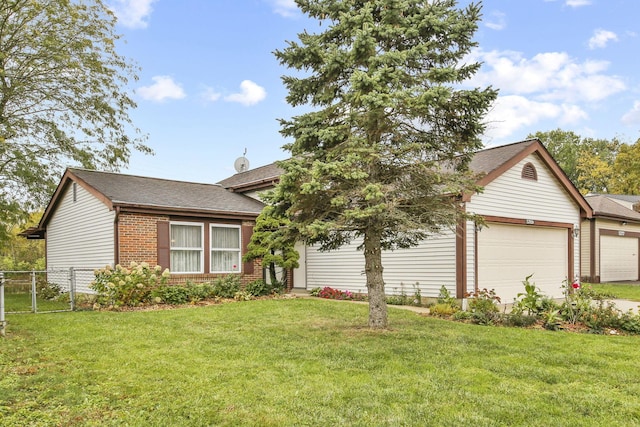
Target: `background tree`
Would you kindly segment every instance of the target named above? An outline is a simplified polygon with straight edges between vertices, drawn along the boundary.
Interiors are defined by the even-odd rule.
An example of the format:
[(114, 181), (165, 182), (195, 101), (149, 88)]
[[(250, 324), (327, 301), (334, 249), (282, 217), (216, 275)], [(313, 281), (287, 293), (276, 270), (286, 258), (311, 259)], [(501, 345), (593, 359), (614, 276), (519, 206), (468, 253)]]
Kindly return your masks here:
[(475, 190), (474, 179), (466, 168), (473, 152), (481, 148), (482, 119), (498, 93), (492, 88), (463, 90), (460, 84), (471, 77), (481, 66), (477, 63), (460, 63), (476, 44), (472, 39), (480, 18), (481, 7), (476, 3), (459, 10), (454, 0), (295, 0), (301, 10), (311, 17), (320, 20), (325, 30), (316, 34), (300, 33), (298, 42), (288, 42), (287, 48), (274, 52), (280, 63), (302, 73), (282, 78), (289, 92), (287, 99), (292, 106), (308, 104), (315, 110), (281, 122), (283, 135), (294, 139), (284, 147), (291, 152), (292, 158), (279, 164), (285, 170), (272, 200), (278, 214), (286, 215), (291, 221), (290, 233), (308, 244), (317, 243), (322, 250), (332, 250), (361, 237), (369, 301), (369, 327), (382, 329), (388, 325), (381, 254), (383, 250), (415, 246), (430, 234), (454, 228), (460, 218), (459, 200), (452, 196)]
[[(253, 232), (247, 253), (243, 256), (244, 261), (251, 261), (255, 259), (262, 259), (262, 265), (267, 269), (271, 284), (279, 284), (286, 289), (288, 285), (287, 280), (287, 270), (299, 267), (298, 261), (299, 255), (294, 247), (294, 243), (287, 239), (284, 231), (290, 225), (290, 221), (282, 216), (275, 216), (275, 209), (271, 206), (266, 206), (258, 217)], [(281, 273), (278, 277), (278, 269), (281, 269)]]
[(72, 163), (87, 168), (116, 170), (127, 163), (131, 148), (150, 153), (149, 148), (143, 145), (138, 130), (133, 127), (128, 111), (136, 105), (124, 89), (130, 79), (136, 79), (135, 68), (116, 52), (115, 41), (120, 37), (114, 33), (115, 17), (101, 0), (2, 0), (0, 4), (0, 209), (1, 235), (9, 224), (14, 224), (29, 211), (45, 206), (64, 167)]
[(568, 177), (583, 194), (592, 193), (606, 193), (610, 191), (614, 174), (614, 163), (621, 145), (620, 141), (615, 138), (611, 140), (602, 139), (584, 138), (571, 131), (557, 130), (538, 132), (527, 137), (532, 138), (538, 138), (558, 163)]
[(633, 144), (622, 144), (613, 166), (614, 172), (614, 177), (611, 187), (612, 193), (617, 194), (640, 195), (640, 139)]
[(9, 227), (6, 233), (8, 237), (4, 244), (0, 246), (0, 271), (18, 271), (41, 270), (45, 270), (45, 249), (43, 240), (28, 240), (18, 235), (22, 231), (26, 228), (36, 226), (44, 212), (40, 211), (29, 215), (27, 221), (22, 221)]

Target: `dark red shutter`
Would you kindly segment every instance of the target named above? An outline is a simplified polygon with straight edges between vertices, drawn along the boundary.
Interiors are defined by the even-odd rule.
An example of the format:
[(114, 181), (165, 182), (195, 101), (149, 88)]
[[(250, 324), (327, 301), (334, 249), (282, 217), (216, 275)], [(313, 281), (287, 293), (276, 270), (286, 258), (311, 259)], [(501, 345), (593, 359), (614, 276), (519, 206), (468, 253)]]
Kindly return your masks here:
[[(242, 225), (242, 257), (246, 254), (248, 250), (247, 247), (251, 239), (253, 231), (253, 225)], [(243, 264), (243, 270), (244, 274), (254, 274), (254, 261), (250, 261)]]
[(170, 225), (168, 221), (157, 221), (157, 264), (161, 266), (163, 269), (170, 268)]

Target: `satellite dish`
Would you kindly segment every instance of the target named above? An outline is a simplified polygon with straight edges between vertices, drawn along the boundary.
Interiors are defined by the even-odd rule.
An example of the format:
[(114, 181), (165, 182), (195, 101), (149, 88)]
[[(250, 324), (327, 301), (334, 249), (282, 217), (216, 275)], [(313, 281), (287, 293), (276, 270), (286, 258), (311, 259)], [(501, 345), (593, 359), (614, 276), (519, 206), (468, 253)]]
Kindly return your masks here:
[(234, 167), (237, 172), (239, 173), (244, 172), (248, 170), (250, 165), (248, 160), (246, 157), (242, 156), (242, 157), (237, 158), (234, 163)]

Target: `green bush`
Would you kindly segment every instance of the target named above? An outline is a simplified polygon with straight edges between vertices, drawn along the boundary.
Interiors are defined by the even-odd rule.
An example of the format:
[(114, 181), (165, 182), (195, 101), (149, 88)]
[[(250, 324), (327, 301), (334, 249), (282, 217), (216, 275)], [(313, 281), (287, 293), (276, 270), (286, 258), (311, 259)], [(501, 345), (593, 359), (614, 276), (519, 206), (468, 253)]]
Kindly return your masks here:
[(282, 293), (284, 289), (283, 284), (279, 283), (271, 284), (267, 284), (263, 279), (259, 279), (254, 281), (247, 284), (244, 290), (253, 296), (261, 296)]
[(161, 285), (151, 291), (151, 298), (154, 302), (159, 303), (171, 304), (175, 305), (184, 304), (190, 301), (189, 291), (187, 287), (179, 285)]
[(151, 267), (146, 263), (139, 264), (132, 262), (128, 268), (122, 266), (118, 264), (115, 268), (108, 266), (94, 272), (95, 278), (89, 287), (97, 292), (96, 301), (99, 305), (103, 305), (116, 307), (121, 306), (138, 306), (151, 302), (151, 291), (160, 285), (166, 284), (169, 278), (170, 274), (168, 269), (163, 270), (160, 266)]
[(60, 297), (62, 293), (62, 289), (60, 285), (53, 283), (47, 281), (39, 278), (36, 282), (36, 294), (40, 297), (46, 300), (54, 300)]
[(437, 303), (429, 308), (429, 314), (439, 317), (449, 317), (458, 311), (458, 307), (452, 305), (448, 303)]
[(522, 327), (527, 327), (531, 326), (537, 322), (538, 318), (534, 315), (528, 315), (521, 312), (512, 312), (502, 318), (502, 322), (505, 326)]
[(497, 305), (500, 301), (500, 297), (497, 296), (494, 289), (488, 290), (486, 288), (479, 291), (466, 295), (469, 297), (468, 303), (469, 305), (469, 310), (472, 314), (471, 320), (476, 324), (487, 325), (493, 325), (499, 318), (499, 309)]
[(223, 298), (234, 298), (235, 294), (241, 289), (241, 280), (240, 275), (228, 275), (223, 277), (217, 278), (212, 282), (212, 292), (213, 296), (217, 296)]
[(188, 301), (193, 303), (213, 298), (216, 296), (214, 292), (214, 286), (210, 283), (206, 282), (202, 283), (194, 283), (188, 280), (184, 286), (186, 288), (188, 297)]

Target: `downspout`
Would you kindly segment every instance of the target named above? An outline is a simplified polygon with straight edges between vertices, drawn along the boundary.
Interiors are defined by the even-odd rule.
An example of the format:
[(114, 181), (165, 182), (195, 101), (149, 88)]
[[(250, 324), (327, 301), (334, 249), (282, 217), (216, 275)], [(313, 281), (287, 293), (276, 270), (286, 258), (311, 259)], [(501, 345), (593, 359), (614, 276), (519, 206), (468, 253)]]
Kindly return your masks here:
[(119, 223), (120, 207), (115, 205), (114, 228), (114, 267), (120, 263), (119, 250)]

